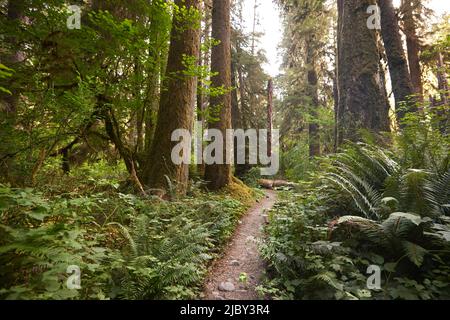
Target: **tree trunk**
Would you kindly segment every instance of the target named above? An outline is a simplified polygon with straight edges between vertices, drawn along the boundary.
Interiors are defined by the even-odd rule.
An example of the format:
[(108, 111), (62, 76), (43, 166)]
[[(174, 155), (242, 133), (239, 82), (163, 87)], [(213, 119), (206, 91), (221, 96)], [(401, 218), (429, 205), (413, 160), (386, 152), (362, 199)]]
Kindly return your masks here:
[[(160, 24), (164, 21), (170, 24), (171, 16), (167, 11), (162, 0), (152, 1), (151, 22), (149, 38), (150, 38), (149, 53), (150, 61), (154, 61), (147, 70), (148, 74), (146, 97), (144, 103), (143, 121), (145, 125), (144, 155), (149, 153), (152, 147), (158, 109), (160, 101), (160, 93), (162, 78), (165, 72), (168, 56), (169, 47), (168, 42), (171, 32), (170, 28), (161, 29)], [(146, 159), (141, 159), (144, 164)]]
[(411, 4), (411, 0), (407, 1), (403, 0), (404, 16), (403, 20), (404, 32), (406, 37), (408, 62), (411, 79), (414, 92), (418, 95), (419, 100), (423, 101), (423, 90), (422, 73), (420, 63), (420, 44), (416, 29), (416, 23), (414, 17), (414, 9)]
[(380, 86), (382, 89), (382, 93), (383, 97), (386, 102), (386, 108), (380, 109), (378, 113), (375, 114), (375, 126), (379, 128), (385, 132), (391, 132), (391, 126), (392, 122), (390, 116), (390, 110), (391, 106), (390, 106), (387, 88), (387, 76), (386, 76), (388, 72), (387, 67), (387, 60), (384, 49), (383, 42), (380, 35), (378, 42), (379, 49), (380, 53), (379, 61), (380, 79)]
[[(18, 46), (16, 37), (12, 36), (5, 39), (15, 51), (8, 55), (3, 55), (1, 62), (8, 67), (11, 68), (17, 72), (17, 65), (24, 61), (25, 59), (24, 53), (18, 49), (14, 48)], [(17, 106), (19, 99), (19, 94), (14, 86), (7, 88), (13, 93), (10, 95), (5, 95), (3, 100), (5, 104), (6, 119), (13, 121), (17, 110)], [(7, 20), (17, 23), (23, 19), (23, 12), (25, 4), (23, 0), (9, 0), (7, 8)], [(14, 83), (14, 73), (13, 77), (10, 83)]]
[(440, 92), (441, 101), (445, 106), (449, 106), (449, 87), (447, 79), (446, 68), (443, 55), (440, 51), (437, 55), (437, 70), (438, 88)]
[[(219, 73), (212, 77), (212, 87), (224, 87), (226, 93), (217, 97), (211, 97), (211, 107), (220, 109), (219, 122), (209, 123), (209, 128), (214, 129), (218, 129), (222, 132), (225, 141), (226, 140), (226, 130), (231, 128), (231, 93), (228, 91), (231, 86), (231, 34), (230, 11), (230, 0), (213, 0), (212, 23), (212, 37), (221, 43), (212, 48), (211, 67), (212, 73)], [(211, 190), (218, 190), (230, 184), (232, 180), (231, 165), (226, 163), (226, 157), (228, 150), (226, 142), (224, 141), (223, 146), (224, 164), (219, 164), (207, 165), (205, 169), (205, 180), (208, 181), (208, 188)]]
[[(193, 26), (192, 22), (186, 23), (181, 16), (175, 15), (173, 19), (173, 25), (171, 33), (171, 39), (166, 73), (166, 77), (161, 95), (157, 124), (151, 150), (147, 157), (149, 162), (143, 175), (143, 182), (152, 188), (167, 189), (168, 185), (167, 179), (176, 184), (178, 194), (184, 194), (187, 189), (189, 175), (188, 164), (174, 164), (171, 158), (172, 150), (179, 142), (171, 142), (172, 133), (178, 129), (185, 129), (191, 131), (194, 112), (193, 103), (197, 78), (184, 74), (185, 67), (184, 60), (186, 56), (198, 58), (200, 46), (200, 33), (197, 26)], [(176, 0), (175, 4), (192, 12), (200, 10), (200, 0)]]
[(449, 94), (450, 96), (449, 85), (447, 79), (446, 68), (443, 55), (441, 52), (438, 52), (437, 57), (437, 71), (438, 87), (440, 94), (440, 101), (439, 106), (443, 109), (438, 111), (438, 115), (439, 115), (441, 119), (440, 124), (440, 130), (442, 134), (446, 134), (449, 130), (450, 118), (450, 112), (448, 112), (449, 104)]
[[(245, 88), (245, 84), (243, 72), (241, 65), (237, 68), (239, 87), (239, 93), (241, 110), (243, 111), (247, 109), (248, 108)], [(248, 121), (246, 121), (246, 119), (243, 114), (242, 117), (242, 124), (245, 129), (247, 128)]]
[(339, 139), (339, 133), (338, 135), (339, 127), (338, 111), (339, 109), (339, 97), (338, 90), (337, 77), (337, 73), (336, 69), (334, 74), (333, 81), (333, 88), (334, 108), (334, 122), (335, 120), (334, 129), (334, 141), (333, 152), (337, 152), (338, 151)]
[[(200, 121), (202, 124), (202, 128), (200, 128), (202, 131), (206, 121), (205, 113), (208, 103), (208, 97), (205, 93), (203, 89), (205, 88), (205, 79), (198, 79), (197, 90), (197, 121)], [(204, 27), (202, 31), (202, 43), (208, 44), (210, 42), (211, 24), (211, 6), (210, 1), (205, 0), (203, 1), (204, 21)], [(199, 62), (205, 71), (210, 71), (210, 56), (211, 52), (208, 45), (208, 50), (203, 51), (205, 52), (200, 51), (199, 54), (200, 59)], [(197, 172), (200, 176), (204, 176), (205, 168), (205, 164), (202, 160), (197, 166)]]
[[(232, 60), (231, 81), (231, 85), (233, 89), (232, 92), (232, 109), (231, 113), (232, 117), (232, 125), (233, 129), (243, 129), (242, 122), (242, 116), (241, 111), (239, 105), (238, 93), (237, 84), (237, 76), (236, 63)], [(237, 140), (233, 141), (234, 148), (234, 158), (235, 176), (241, 177), (246, 172), (245, 170), (246, 164), (237, 164), (237, 150), (238, 152), (237, 144)]]
[(406, 114), (415, 110), (415, 103), (412, 96), (414, 93), (406, 58), (402, 43), (398, 21), (393, 4), (392, 0), (385, 0), (380, 2), (381, 19), (382, 35), (387, 57), (393, 92), (395, 97), (397, 120), (399, 124)]
[(307, 78), (308, 88), (307, 87), (308, 96), (310, 99), (309, 112), (310, 116), (309, 123), (309, 153), (310, 157), (320, 156), (320, 149), (319, 126), (317, 123), (318, 118), (318, 114), (317, 110), (319, 107), (318, 84), (318, 77), (316, 68), (315, 53), (313, 47), (313, 40), (315, 36), (311, 35), (307, 43), (306, 54), (306, 62), (308, 70), (307, 74)]
[[(0, 177), (6, 177), (6, 180), (14, 185), (23, 185), (25, 181), (25, 177), (23, 173), (19, 173), (13, 158), (8, 157), (4, 158), (9, 152), (16, 147), (13, 142), (12, 138), (16, 132), (17, 112), (19, 101), (20, 91), (15, 82), (16, 75), (20, 73), (19, 69), (20, 65), (25, 59), (25, 54), (20, 50), (15, 36), (8, 36), (3, 40), (11, 46), (12, 51), (0, 56), (0, 62), (15, 71), (10, 79), (6, 79), (7, 89), (11, 91), (11, 94), (4, 93), (0, 92), (0, 137), (2, 142), (0, 144), (0, 158), (6, 159), (0, 161)], [(24, 17), (23, 13), (25, 4), (23, 0), (9, 0), (7, 7), (7, 20), (12, 23), (19, 23)]]
[(366, 27), (368, 16), (366, 12), (368, 7), (375, 4), (375, 0), (338, 0), (338, 59), (337, 63), (338, 69), (338, 92), (339, 96), (338, 117), (338, 141), (340, 145), (345, 139), (356, 141), (360, 139), (359, 129), (367, 129), (374, 132), (380, 132), (386, 129), (381, 124), (386, 122), (377, 120), (379, 114), (386, 114), (389, 107), (382, 86), (382, 75), (379, 62), (380, 54), (377, 43), (377, 32)]
[(274, 89), (273, 84), (273, 80), (269, 78), (268, 85), (268, 89), (267, 87), (268, 95), (267, 118), (268, 141), (267, 148), (268, 155), (266, 156), (271, 157), (272, 155), (272, 139), (273, 119), (273, 91)]
[(237, 88), (237, 82), (236, 78), (237, 78), (236, 64), (232, 61), (231, 76), (231, 87), (233, 88), (231, 93), (232, 95), (232, 104), (231, 102), (232, 108), (231, 114), (232, 116), (232, 125), (233, 129), (242, 129), (242, 116), (241, 111), (239, 106), (239, 102)]

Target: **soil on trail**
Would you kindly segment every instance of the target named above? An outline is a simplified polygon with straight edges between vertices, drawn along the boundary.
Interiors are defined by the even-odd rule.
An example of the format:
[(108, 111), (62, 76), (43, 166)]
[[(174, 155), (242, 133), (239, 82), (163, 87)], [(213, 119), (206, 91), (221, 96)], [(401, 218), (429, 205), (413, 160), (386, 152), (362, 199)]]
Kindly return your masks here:
[(266, 196), (262, 199), (242, 217), (234, 235), (224, 252), (223, 256), (213, 263), (204, 286), (203, 299), (208, 300), (256, 300), (260, 299), (255, 289), (259, 284), (265, 270), (265, 266), (257, 247), (257, 242), (262, 236), (262, 228), (266, 222), (268, 211), (272, 208), (276, 201), (276, 193), (273, 191), (266, 191)]

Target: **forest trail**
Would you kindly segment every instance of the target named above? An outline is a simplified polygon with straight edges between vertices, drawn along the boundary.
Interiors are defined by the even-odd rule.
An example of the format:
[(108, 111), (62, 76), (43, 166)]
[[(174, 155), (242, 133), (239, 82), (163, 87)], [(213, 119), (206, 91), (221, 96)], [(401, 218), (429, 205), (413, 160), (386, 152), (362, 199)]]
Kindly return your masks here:
[(234, 235), (224, 252), (223, 256), (213, 263), (204, 286), (203, 299), (208, 300), (257, 300), (260, 298), (255, 290), (260, 283), (265, 267), (264, 263), (259, 253), (257, 246), (258, 239), (262, 237), (262, 228), (266, 221), (268, 211), (272, 208), (276, 201), (276, 192), (268, 190), (264, 198), (254, 206), (242, 217), (241, 222), (237, 228)]

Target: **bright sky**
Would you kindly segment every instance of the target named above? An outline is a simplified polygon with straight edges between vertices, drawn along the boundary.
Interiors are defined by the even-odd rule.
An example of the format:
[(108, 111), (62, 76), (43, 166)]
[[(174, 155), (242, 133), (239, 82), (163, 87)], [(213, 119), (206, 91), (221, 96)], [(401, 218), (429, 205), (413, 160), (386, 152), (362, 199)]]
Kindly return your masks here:
[[(257, 17), (259, 24), (256, 31), (264, 33), (264, 35), (261, 40), (260, 46), (266, 53), (267, 58), (269, 62), (263, 68), (272, 76), (278, 75), (281, 63), (281, 60), (278, 56), (278, 45), (282, 38), (282, 28), (280, 14), (278, 7), (272, 0), (256, 0), (258, 4)], [(248, 32), (252, 32), (255, 0), (245, 0), (244, 10), (245, 14), (244, 15), (247, 31)]]
[[(265, 33), (261, 40), (260, 48), (265, 50), (269, 62), (264, 67), (266, 71), (272, 76), (275, 76), (279, 74), (281, 59), (278, 55), (278, 46), (282, 36), (282, 28), (280, 14), (277, 6), (270, 0), (245, 0), (244, 15), (246, 24), (247, 32), (251, 32), (253, 28), (253, 8), (256, 1), (258, 4), (258, 8), (257, 13), (259, 24), (256, 31)], [(434, 10), (439, 16), (450, 11), (450, 0), (428, 0), (428, 7)], [(401, 0), (394, 0), (394, 4), (397, 6), (400, 4)]]

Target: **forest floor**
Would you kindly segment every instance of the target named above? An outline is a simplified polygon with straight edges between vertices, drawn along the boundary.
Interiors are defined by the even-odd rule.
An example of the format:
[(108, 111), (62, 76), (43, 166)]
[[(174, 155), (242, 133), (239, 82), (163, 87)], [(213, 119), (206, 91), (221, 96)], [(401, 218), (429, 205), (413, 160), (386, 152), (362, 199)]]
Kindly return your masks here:
[(267, 220), (268, 212), (274, 205), (277, 197), (275, 191), (266, 191), (266, 195), (241, 218), (240, 223), (222, 256), (212, 264), (210, 271), (204, 286), (203, 295), (203, 299), (208, 300), (256, 300), (260, 299), (255, 288), (259, 285), (265, 270), (265, 266), (264, 262), (260, 256), (257, 245), (262, 236), (262, 229)]

